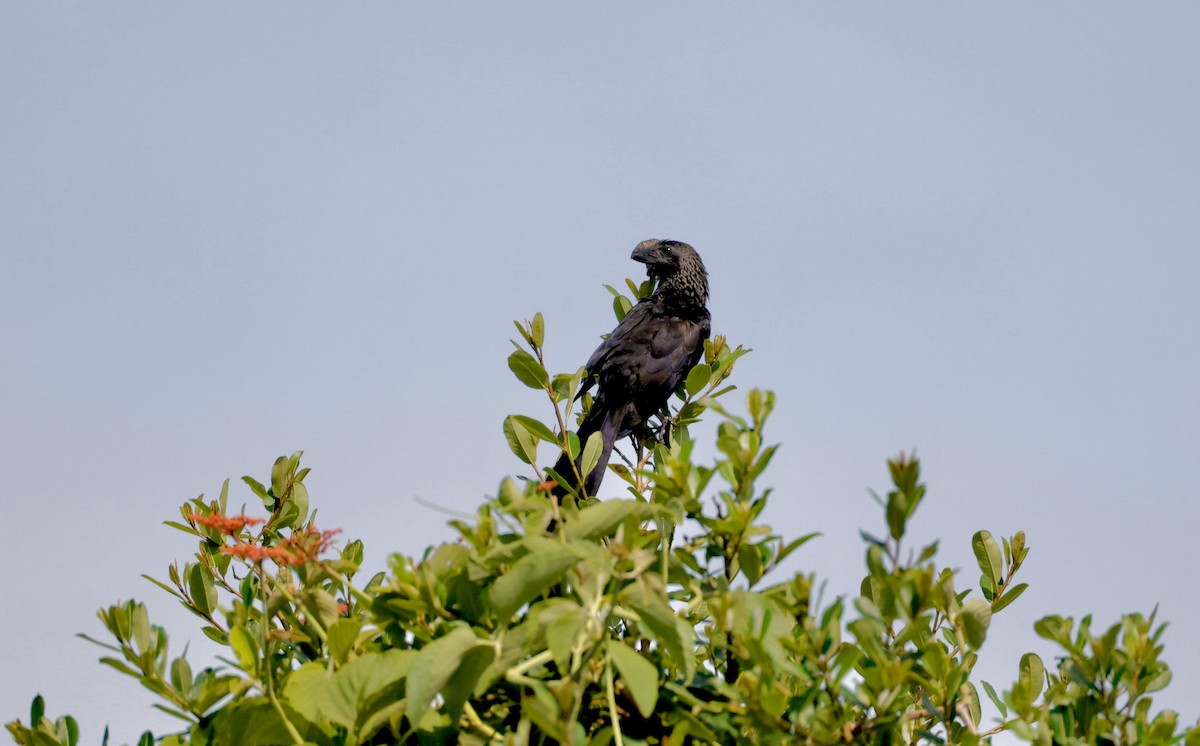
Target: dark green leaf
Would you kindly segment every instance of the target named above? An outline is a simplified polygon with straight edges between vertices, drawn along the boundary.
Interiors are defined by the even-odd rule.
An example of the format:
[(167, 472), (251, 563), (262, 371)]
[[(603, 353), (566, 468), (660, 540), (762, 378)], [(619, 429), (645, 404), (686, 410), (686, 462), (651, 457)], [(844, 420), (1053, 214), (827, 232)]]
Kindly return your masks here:
[(508, 366), (520, 381), (531, 388), (538, 389), (543, 389), (547, 387), (549, 382), (548, 374), (542, 365), (529, 353), (523, 350), (516, 350), (508, 358)]
[(189, 590), (193, 602), (200, 611), (207, 615), (211, 615), (217, 604), (217, 595), (211, 572), (204, 564), (193, 564), (188, 574)]

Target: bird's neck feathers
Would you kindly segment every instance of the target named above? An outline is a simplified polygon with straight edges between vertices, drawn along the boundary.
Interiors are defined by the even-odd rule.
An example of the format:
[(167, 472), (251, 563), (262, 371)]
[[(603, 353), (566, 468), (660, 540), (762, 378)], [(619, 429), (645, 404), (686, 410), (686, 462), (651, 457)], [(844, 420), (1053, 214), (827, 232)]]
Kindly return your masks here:
[(659, 278), (658, 283), (653, 295), (674, 305), (689, 307), (704, 308), (708, 302), (709, 292), (705, 269), (701, 266), (686, 268), (673, 274)]

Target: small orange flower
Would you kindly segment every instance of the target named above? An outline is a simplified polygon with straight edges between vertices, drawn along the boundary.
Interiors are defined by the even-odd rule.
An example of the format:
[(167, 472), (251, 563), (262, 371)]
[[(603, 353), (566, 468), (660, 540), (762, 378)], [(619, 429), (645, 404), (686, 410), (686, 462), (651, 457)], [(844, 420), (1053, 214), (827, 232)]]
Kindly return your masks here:
[(216, 514), (205, 516), (198, 514), (191, 514), (190, 518), (197, 523), (227, 534), (235, 534), (248, 525), (255, 525), (263, 523), (265, 519), (248, 517), (244, 515), (232, 516), (227, 516)]
[(253, 544), (238, 543), (230, 546), (224, 546), (219, 549), (221, 553), (240, 557), (258, 563), (268, 560), (274, 561), (280, 565), (302, 564), (305, 560), (289, 551), (284, 546), (270, 547), (265, 547)]
[(239, 557), (258, 563), (268, 560), (273, 561), (280, 565), (297, 565), (319, 560), (319, 554), (327, 549), (333, 544), (334, 538), (342, 530), (319, 531), (314, 527), (310, 527), (304, 531), (293, 534), (272, 548), (250, 543), (238, 543), (220, 548), (219, 552)]

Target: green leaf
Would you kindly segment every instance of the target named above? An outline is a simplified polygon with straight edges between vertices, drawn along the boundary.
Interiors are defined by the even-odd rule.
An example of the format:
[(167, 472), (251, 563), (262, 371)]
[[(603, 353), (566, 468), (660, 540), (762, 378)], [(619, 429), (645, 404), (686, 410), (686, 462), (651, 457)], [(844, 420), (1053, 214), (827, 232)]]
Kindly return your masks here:
[(523, 350), (516, 350), (508, 358), (508, 366), (520, 381), (531, 388), (538, 389), (543, 389), (547, 387), (549, 382), (548, 374), (542, 365), (529, 353)]
[(1002, 719), (1007, 717), (1008, 710), (1001, 698), (997, 694), (993, 687), (987, 682), (983, 680), (982, 684), (986, 692), (993, 703), (999, 711)]
[(975, 533), (972, 539), (972, 547), (979, 566), (985, 577), (991, 580), (994, 587), (998, 587), (1003, 579), (1003, 569), (1001, 549), (991, 534), (986, 529)]
[(189, 591), (193, 602), (199, 610), (209, 616), (216, 607), (218, 599), (211, 572), (206, 565), (199, 564), (192, 564), (188, 576)]
[(577, 557), (560, 544), (537, 537), (527, 537), (524, 541), (533, 551), (516, 562), (492, 585), (489, 595), (493, 610), (501, 622), (507, 622), (519, 608), (543, 593), (553, 585), (560, 582), (568, 569), (578, 562)]
[(518, 330), (522, 337), (528, 344), (533, 345), (533, 339), (531, 335), (524, 324), (514, 319), (513, 323)]
[(101, 663), (109, 666), (129, 676), (136, 678), (141, 679), (141, 674), (130, 667), (123, 662), (110, 657), (103, 657), (99, 659)]
[[(365, 714), (385, 704), (377, 701), (385, 691), (397, 688), (407, 675), (418, 654), (415, 650), (390, 649), (382, 652), (364, 654), (346, 664), (335, 672), (331, 672), (323, 661), (306, 663), (288, 676), (284, 689), (284, 695), (292, 707), (307, 720), (314, 723), (326, 721), (348, 728), (353, 726), (361, 710)], [(389, 695), (399, 697), (400, 691), (390, 691)]]
[(1028, 584), (1024, 583), (1020, 583), (1007, 589), (1001, 597), (993, 604), (993, 613), (996, 613), (1009, 605), (1019, 597), (1027, 588)]
[(820, 532), (813, 532), (802, 536), (782, 546), (779, 550), (777, 555), (774, 559), (774, 564), (779, 564), (792, 553), (816, 537), (820, 536)]
[(1045, 682), (1045, 669), (1040, 657), (1033, 653), (1027, 653), (1020, 659), (1019, 674), (1019, 681), (1026, 686), (1029, 693), (1031, 702), (1036, 699), (1041, 692)]
[(747, 543), (740, 546), (737, 553), (739, 565), (750, 586), (752, 586), (762, 577), (762, 559), (757, 545)]
[(518, 424), (515, 416), (511, 415), (505, 418), (503, 425), (504, 434), (511, 451), (526, 464), (533, 464), (537, 458), (537, 442), (527, 429)]
[(644, 504), (634, 500), (622, 499), (614, 499), (596, 503), (582, 509), (574, 519), (566, 523), (564, 530), (568, 538), (593, 541), (601, 537), (610, 535), (615, 528), (631, 514), (640, 513)]
[(215, 627), (206, 625), (201, 628), (202, 633), (208, 638), (221, 645), (226, 645), (228, 642), (228, 635)]
[(252, 477), (248, 476), (243, 476), (242, 479), (251, 489), (254, 494), (261, 498), (266, 499), (268, 495), (266, 488), (260, 483)]
[(408, 673), (406, 694), (408, 702), (407, 712), (410, 722), (420, 723), (433, 699), (447, 684), (462, 664), (464, 656), (477, 646), (477, 639), (468, 625), (458, 624), (452, 631), (430, 643), (420, 650)]
[(340, 618), (327, 629), (327, 638), (330, 654), (335, 660), (340, 662), (344, 661), (353, 648), (363, 624), (362, 620), (351, 618)]
[(597, 431), (591, 434), (587, 440), (583, 450), (580, 466), (580, 473), (586, 475), (590, 473), (594, 467), (598, 464), (603, 446), (603, 437), (602, 433)]
[(615, 640), (608, 640), (607, 647), (609, 657), (632, 696), (637, 707), (642, 716), (647, 718), (654, 712), (658, 697), (658, 672), (655, 666), (631, 648)]
[(981, 705), (976, 687), (970, 681), (963, 683), (960, 692), (960, 700), (965, 704), (974, 724), (981, 724)]
[(537, 625), (545, 630), (546, 643), (560, 669), (566, 669), (569, 665), (572, 650), (576, 642), (585, 631), (588, 619), (587, 612), (575, 602), (560, 598), (549, 600), (538, 606)]
[(244, 626), (239, 624), (232, 627), (229, 631), (229, 644), (235, 654), (242, 669), (248, 673), (255, 674), (257, 670), (258, 657), (257, 642)]
[(977, 649), (983, 644), (992, 614), (990, 604), (982, 599), (974, 598), (966, 601), (963, 605), (960, 617), (962, 622), (963, 630), (967, 643), (972, 649)]
[(685, 389), (688, 395), (693, 397), (699, 394), (708, 384), (712, 375), (712, 368), (707, 364), (702, 362), (692, 367), (685, 380)]
[(143, 604), (139, 603), (133, 608), (132, 621), (132, 638), (138, 651), (142, 653), (146, 653), (150, 650), (151, 640), (151, 631), (147, 609)]
[(461, 657), (459, 664), (441, 690), (444, 701), (444, 711), (451, 722), (457, 722), (465, 704), (470, 698), (482, 674), (495, 662), (497, 655), (496, 648), (490, 644), (476, 643), (473, 647), (465, 652)]
[(193, 683), (193, 675), (189, 664), (185, 657), (181, 657), (176, 659), (172, 662), (170, 672), (172, 685), (179, 691), (186, 694), (191, 691)]
[(622, 591), (622, 601), (637, 614), (645, 631), (649, 633), (667, 653), (676, 666), (683, 668), (683, 681), (691, 681), (695, 674), (696, 662), (693, 652), (694, 630), (691, 624), (674, 613), (664, 597), (652, 591), (642, 581), (628, 586)]
[(303, 523), (308, 518), (309, 506), (309, 497), (306, 486), (300, 482), (294, 482), (292, 485), (289, 499), (295, 504), (299, 519), (293, 526)]
[(76, 720), (71, 716), (67, 715), (62, 717), (58, 722), (60, 732), (62, 739), (65, 743), (65, 746), (76, 746), (79, 742), (79, 728)]
[(901, 539), (904, 534), (909, 513), (908, 495), (901, 491), (893, 491), (888, 494), (886, 510), (886, 519), (891, 537), (896, 540)]
[(539, 348), (543, 346), (544, 340), (544, 318), (541, 312), (536, 312), (531, 323), (531, 332), (532, 342), (534, 346)]
[[(219, 709), (215, 714), (212, 721), (212, 733), (209, 737), (212, 743), (225, 744), (289, 744), (294, 743), (281, 717), (266, 697), (258, 696), (234, 701)], [(147, 733), (143, 737), (147, 746), (154, 746), (154, 739)]]
[(273, 464), (271, 474), (271, 491), (277, 499), (284, 497), (287, 487), (287, 482), (290, 475), (289, 468), (289, 459), (285, 456), (279, 456)]
[(619, 294), (613, 299), (613, 310), (618, 322), (622, 320), (632, 307), (632, 303), (629, 298)]
[(531, 434), (549, 443), (558, 444), (559, 440), (555, 433), (544, 424), (538, 420), (524, 415), (512, 415), (513, 419), (527, 430)]
[(323, 627), (327, 628), (335, 623), (340, 617), (338, 602), (330, 593), (321, 588), (307, 590), (303, 597), (304, 604), (308, 611), (316, 617)]

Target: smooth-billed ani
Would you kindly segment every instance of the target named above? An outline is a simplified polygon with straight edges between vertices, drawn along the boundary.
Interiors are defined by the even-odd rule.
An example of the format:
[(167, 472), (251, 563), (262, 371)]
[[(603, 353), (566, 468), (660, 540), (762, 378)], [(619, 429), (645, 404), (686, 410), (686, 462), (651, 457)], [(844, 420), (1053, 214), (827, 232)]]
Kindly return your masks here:
[[(616, 439), (638, 432), (649, 418), (664, 408), (669, 398), (703, 354), (704, 341), (710, 336), (707, 272), (699, 256), (691, 245), (677, 241), (650, 239), (638, 244), (630, 258), (646, 264), (649, 277), (657, 283), (653, 294), (636, 303), (586, 363), (587, 375), (580, 390), (580, 396), (595, 384), (598, 388), (591, 408), (580, 425), (578, 435), (581, 450), (594, 432), (601, 432), (604, 444), (597, 465), (584, 477), (583, 491), (594, 497), (602, 481)], [(576, 468), (564, 452), (553, 469), (575, 488)], [(555, 492), (565, 494), (560, 486)]]

